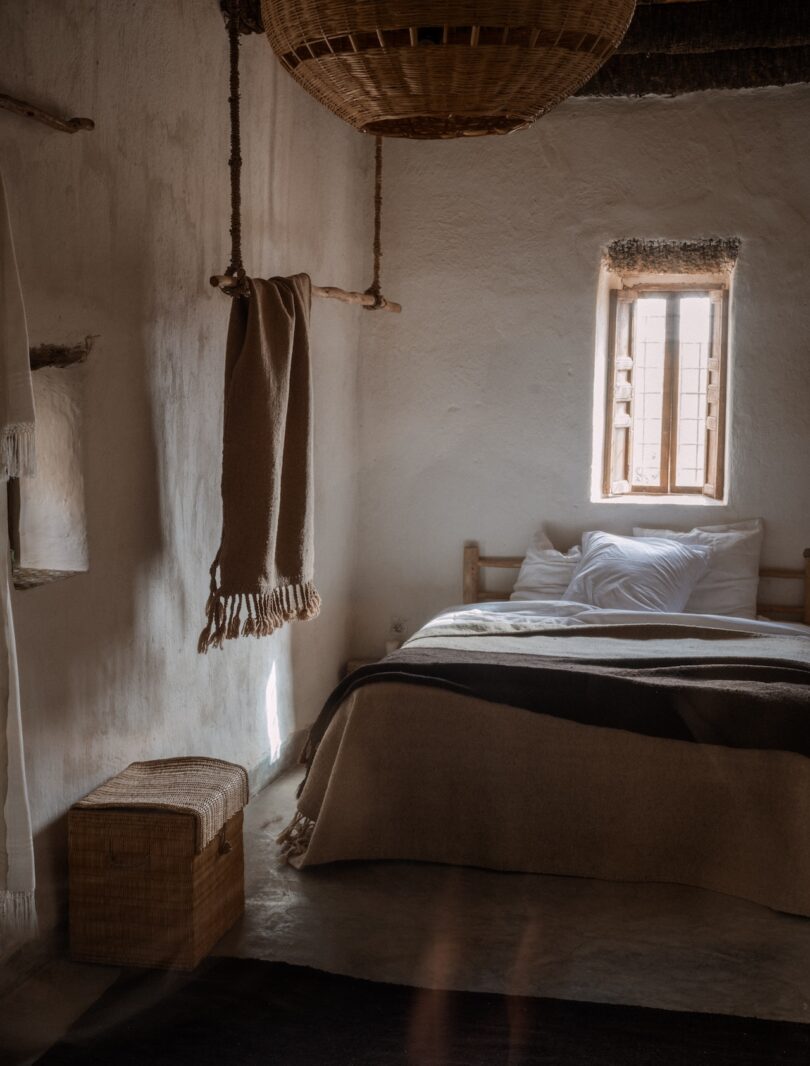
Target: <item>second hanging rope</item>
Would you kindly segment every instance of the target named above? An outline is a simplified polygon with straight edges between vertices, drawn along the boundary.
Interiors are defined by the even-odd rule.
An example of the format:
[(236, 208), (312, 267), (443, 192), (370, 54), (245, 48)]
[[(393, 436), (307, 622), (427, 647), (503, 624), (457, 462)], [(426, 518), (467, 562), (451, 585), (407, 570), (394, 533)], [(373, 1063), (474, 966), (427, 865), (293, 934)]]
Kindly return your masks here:
[(375, 179), (374, 202), (374, 230), (373, 253), (373, 280), (371, 286), (365, 291), (374, 297), (376, 303), (367, 310), (379, 309), (385, 302), (381, 289), (381, 260), (382, 256), (381, 239), (382, 183), (382, 137), (378, 136), (375, 139)]
[[(230, 178), (231, 208), (231, 253), (229, 265), (224, 275), (212, 275), (209, 282), (231, 296), (246, 297), (250, 294), (242, 256), (241, 197), (241, 135), (239, 57), (242, 5), (241, 0), (222, 0), (221, 5), (227, 28), (229, 47)], [(376, 137), (375, 154), (373, 269), (372, 285), (364, 292), (347, 291), (336, 287), (312, 285), (312, 296), (361, 305), (367, 310), (383, 310), (397, 313), (401, 312), (401, 305), (382, 296), (381, 280), (382, 138)]]

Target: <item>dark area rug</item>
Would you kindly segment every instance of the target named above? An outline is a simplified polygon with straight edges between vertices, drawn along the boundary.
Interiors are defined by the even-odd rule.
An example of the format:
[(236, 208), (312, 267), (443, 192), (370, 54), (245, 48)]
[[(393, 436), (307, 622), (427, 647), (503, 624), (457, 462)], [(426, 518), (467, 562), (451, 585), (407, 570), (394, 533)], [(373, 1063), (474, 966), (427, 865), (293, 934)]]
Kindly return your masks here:
[(472, 993), (430, 991), (353, 979), (283, 964), (241, 959), (211, 959), (190, 975), (131, 971), (122, 976), (39, 1062), (48, 1066), (130, 1066), (436, 1066), (697, 1066), (752, 1066), (780, 1064), (807, 1066), (810, 1061), (810, 1026), (720, 1016), (578, 1002)]

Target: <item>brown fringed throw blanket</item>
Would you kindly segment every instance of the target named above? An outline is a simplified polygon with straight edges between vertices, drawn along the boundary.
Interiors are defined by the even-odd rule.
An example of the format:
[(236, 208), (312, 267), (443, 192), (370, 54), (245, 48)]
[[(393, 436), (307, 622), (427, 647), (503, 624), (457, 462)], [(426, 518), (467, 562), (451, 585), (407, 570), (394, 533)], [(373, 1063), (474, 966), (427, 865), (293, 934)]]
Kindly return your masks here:
[(312, 411), (308, 327), (312, 284), (305, 274), (287, 278), (251, 279), (249, 298), (233, 299), (226, 354), (222, 484), (223, 524), (221, 544), (212, 566), (206, 625), (199, 638), (198, 650), (203, 653), (239, 636), (268, 636), (288, 621), (316, 617), (321, 603), (313, 582)]

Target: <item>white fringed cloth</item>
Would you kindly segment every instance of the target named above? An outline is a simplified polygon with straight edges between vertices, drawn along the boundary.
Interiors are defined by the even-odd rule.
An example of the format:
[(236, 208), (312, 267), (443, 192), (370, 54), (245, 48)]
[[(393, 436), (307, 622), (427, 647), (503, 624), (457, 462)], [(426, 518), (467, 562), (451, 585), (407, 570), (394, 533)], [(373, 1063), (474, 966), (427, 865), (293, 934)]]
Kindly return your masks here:
[(289, 621), (316, 618), (321, 606), (314, 582), (312, 428), (312, 396), (309, 343), (310, 278), (301, 274), (289, 278), (249, 279), (250, 297), (233, 299), (226, 353), (222, 477), (223, 522), (221, 544), (210, 570), (210, 593), (206, 610), (207, 622), (197, 645), (201, 653), (242, 636), (266, 637)]
[(12, 582), (7, 507), (7, 479), (33, 475), (35, 467), (33, 391), (30, 370), (28, 334), (3, 180), (0, 174), (0, 552), (3, 558), (0, 579), (0, 772), (0, 959), (14, 946), (36, 934), (35, 883), (32, 832), (25, 774), (19, 680), (11, 594)]
[(73, 806), (84, 809), (125, 808), (155, 809), (188, 814), (195, 819), (195, 850), (200, 852), (211, 842), (224, 825), (248, 803), (249, 793), (248, 776), (244, 767), (218, 759), (192, 756), (133, 763), (120, 773), (97, 788)]
[(0, 173), (0, 387), (0, 476), (4, 480), (34, 475), (35, 467), (34, 428), (34, 405), (27, 328), (4, 184)]

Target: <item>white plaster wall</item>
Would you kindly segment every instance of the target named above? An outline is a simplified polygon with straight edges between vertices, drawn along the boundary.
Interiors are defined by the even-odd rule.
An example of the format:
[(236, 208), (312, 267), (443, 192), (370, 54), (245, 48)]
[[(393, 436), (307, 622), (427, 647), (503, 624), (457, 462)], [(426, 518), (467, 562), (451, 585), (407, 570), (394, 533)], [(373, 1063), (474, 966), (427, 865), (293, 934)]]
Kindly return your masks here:
[[(92, 116), (97, 130), (69, 136), (0, 112), (0, 162), (5, 173), (32, 342), (74, 343), (90, 333), (98, 336), (85, 372), (85, 475), (90, 559), (89, 574), (15, 596), (27, 763), (37, 846), (40, 912), (47, 926), (64, 906), (65, 811), (72, 801), (133, 760), (187, 753), (214, 754), (266, 772), (290, 732), (313, 718), (348, 651), (351, 548), (355, 518), (355, 379), (360, 310), (320, 301), (313, 309), (312, 349), (316, 398), (316, 580), (325, 605), (318, 621), (289, 627), (269, 640), (236, 642), (203, 658), (195, 652), (221, 520), (219, 492), (224, 344), (230, 304), (206, 279), (228, 265), (227, 40), (216, 0), (30, 0), (0, 6), (3, 90), (66, 114)], [(366, 274), (370, 145), (300, 91), (274, 61), (266, 41), (255, 36), (242, 41), (245, 265), (258, 276), (308, 270), (321, 284), (356, 285)]]
[[(682, 527), (763, 515), (767, 524), (765, 554), (770, 563), (797, 566), (810, 539), (810, 302), (807, 298), (810, 197), (810, 88), (696, 94), (672, 100), (568, 101), (529, 130), (509, 137), (440, 143), (386, 142), (384, 289), (406, 307), (402, 317), (370, 316), (364, 324), (361, 371), (361, 533), (357, 549), (357, 604), (354, 653), (380, 653), (393, 616), (403, 618), (409, 631), (461, 595), (461, 550), (464, 539), (478, 539), (488, 553), (519, 554), (542, 519), (559, 546), (567, 547), (588, 527), (627, 531), (638, 521)], [(686, 238), (707, 235), (740, 235), (744, 243), (734, 283), (730, 485), (727, 507), (591, 502), (593, 375), (600, 248), (610, 239), (630, 236)]]

